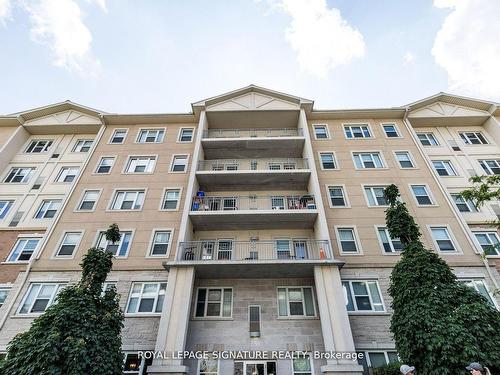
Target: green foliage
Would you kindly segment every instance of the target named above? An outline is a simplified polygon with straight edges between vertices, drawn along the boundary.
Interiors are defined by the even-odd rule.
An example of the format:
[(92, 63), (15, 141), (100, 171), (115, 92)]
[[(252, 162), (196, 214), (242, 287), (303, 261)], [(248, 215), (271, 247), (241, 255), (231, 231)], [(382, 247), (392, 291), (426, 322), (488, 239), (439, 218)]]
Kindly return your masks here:
[(401, 375), (400, 370), (400, 366), (403, 364), (400, 362), (393, 362), (383, 366), (379, 367), (372, 370), (373, 375)]
[(123, 355), (121, 348), (121, 330), (123, 326), (123, 314), (119, 308), (118, 297), (114, 288), (102, 294), (103, 283), (112, 266), (112, 254), (98, 248), (90, 248), (81, 263), (83, 271), (81, 280), (78, 284), (64, 288), (57, 297), (57, 302), (49, 307), (44, 314), (34, 320), (29, 330), (16, 336), (7, 347), (7, 359), (0, 363), (0, 374), (19, 375), (122, 375)]
[(464, 365), (475, 360), (493, 368), (500, 366), (500, 312), (490, 305), (484, 297), (471, 288), (459, 283), (447, 263), (434, 252), (425, 249), (419, 238), (419, 229), (403, 203), (391, 198), (386, 218), (389, 232), (392, 236), (396, 234), (406, 235), (404, 241), (405, 246), (401, 258), (392, 271), (389, 292), (392, 298), (392, 305), (391, 331), (394, 337), (397, 350), (403, 362), (412, 364), (420, 374), (433, 375), (454, 375), (464, 373)]
[(392, 238), (399, 238), (404, 246), (413, 242), (418, 242), (421, 234), (419, 229), (413, 218), (406, 207), (406, 204), (399, 200), (400, 195), (397, 186), (392, 184), (385, 189), (384, 194), (390, 206), (386, 211), (386, 220), (389, 233)]
[[(469, 179), (470, 182), (472, 182), (472, 187), (461, 192), (460, 195), (465, 199), (471, 200), (475, 205), (479, 208), (489, 201), (496, 200), (500, 200), (500, 175), (492, 175), (488, 176), (474, 176)], [(500, 228), (500, 221), (498, 220), (489, 223), (492, 225)]]
[(111, 224), (107, 230), (106, 229), (105, 236), (106, 240), (113, 242), (111, 243), (116, 243), (120, 241), (121, 236), (118, 225), (116, 223), (112, 223), (114, 224)]

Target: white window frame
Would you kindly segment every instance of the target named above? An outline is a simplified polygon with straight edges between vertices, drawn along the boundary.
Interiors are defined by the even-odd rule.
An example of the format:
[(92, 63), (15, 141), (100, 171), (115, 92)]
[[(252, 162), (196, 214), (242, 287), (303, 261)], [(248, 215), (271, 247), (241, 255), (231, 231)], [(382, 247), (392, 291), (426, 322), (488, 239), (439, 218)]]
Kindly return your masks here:
[[(281, 286), (281, 285), (276, 287), (276, 292), (277, 314), (277, 319), (312, 319), (317, 318), (318, 314), (318, 310), (316, 306), (315, 288), (310, 285), (286, 286), (286, 285)], [(301, 291), (303, 315), (290, 315), (290, 308), (289, 289), (301, 289)], [(279, 308), (279, 289), (286, 289), (286, 297), (287, 315), (280, 315)], [(304, 289), (310, 289), (311, 291), (313, 310), (314, 308), (314, 315), (306, 315), (306, 304), (304, 294)]]
[(4, 219), (8, 216), (10, 211), (14, 205), (15, 204), (15, 200), (13, 199), (2, 199), (4, 198), (0, 199), (0, 202), (5, 202), (5, 204), (0, 210), (0, 220), (2, 220)]
[[(8, 171), (3, 181), (4, 183), (15, 184), (28, 184), (36, 169), (36, 167), (29, 167), (19, 166), (17, 167), (11, 167)], [(22, 170), (29, 170), (27, 174), (23, 176), (22, 180), (18, 182), (11, 181), (7, 181), (10, 175), (15, 169), (16, 171), (12, 179), (13, 179), (19, 176), (19, 172)]]
[[(381, 151), (358, 151), (354, 152), (355, 151), (351, 152), (352, 156), (353, 163), (356, 170), (376, 170), (387, 169), (387, 165), (384, 159), (383, 155)], [(362, 155), (370, 155), (371, 160), (375, 166), (375, 167), (371, 168), (366, 168), (365, 163), (362, 159)], [(380, 160), (382, 166), (380, 167), (376, 167), (376, 165), (375, 160), (373, 156), (375, 154), (377, 154)], [(356, 156), (359, 156), (362, 166), (361, 168), (357, 166), (356, 161)]]
[[(193, 312), (193, 319), (198, 320), (230, 320), (233, 318), (234, 302), (234, 292), (233, 287), (217, 286), (201, 286), (196, 288)], [(221, 290), (220, 311), (219, 316), (207, 316), (208, 304), (208, 299), (209, 291), (214, 289)], [(201, 289), (205, 289), (206, 291), (203, 316), (196, 316), (198, 302), (199, 292)], [(223, 313), (224, 303), (226, 302), (224, 299), (225, 290), (231, 290), (231, 312), (229, 316), (224, 316)], [(215, 247), (213, 251), (218, 251)]]
[[(394, 150), (393, 152), (395, 160), (399, 168), (400, 169), (404, 170), (411, 169), (417, 169), (417, 165), (413, 157), (413, 156), (409, 150)], [(408, 156), (409, 160), (412, 165), (412, 167), (403, 167), (398, 159), (398, 154), (401, 154), (404, 153)]]
[(0, 284), (0, 292), (5, 292), (5, 300), (2, 302), (0, 302), (0, 308), (4, 305), (8, 298), (12, 288), (12, 284)]
[[(168, 258), (170, 255), (171, 248), (173, 241), (174, 232), (174, 228), (155, 228), (152, 230), (152, 234), (149, 242), (148, 249), (147, 257), (154, 258)], [(156, 244), (155, 239), (156, 241), (156, 234), (160, 232), (169, 232), (169, 242), (168, 240), (167, 248), (165, 254), (160, 254), (154, 255), (153, 252), (154, 245)]]
[[(129, 156), (122, 172), (124, 174), (152, 174), (155, 172), (156, 164), (158, 159), (158, 155), (133, 155)], [(134, 160), (137, 160), (135, 168), (140, 165), (138, 164), (146, 161), (145, 170), (144, 172), (130, 171), (129, 168), (131, 167)], [(149, 166), (150, 170), (147, 170)]]
[(500, 168), (500, 159), (478, 159), (478, 162), (480, 166), (482, 171), (484, 172), (488, 175), (495, 175), (495, 174), (491, 168), (493, 167), (489, 166), (487, 162), (493, 162), (497, 164), (497, 168)]
[[(74, 211), (75, 212), (94, 212), (95, 210), (101, 195), (102, 191), (102, 189), (84, 189), (78, 201), (78, 203)], [(97, 197), (94, 203), (93, 208), (89, 210), (85, 209), (82, 209), (81, 207), (84, 201), (87, 192), (97, 192)]]
[[(415, 202), (418, 207), (437, 207), (438, 205), (428, 185), (424, 183), (418, 184), (420, 183), (417, 183), (413, 184), (409, 184), (409, 187), (412, 195)], [(417, 187), (423, 186), (431, 203), (429, 204), (420, 204), (415, 193), (413, 189), (414, 186)]]
[[(320, 169), (324, 171), (332, 171), (339, 170), (339, 166), (335, 152), (331, 151), (321, 151), (319, 152), (318, 153), (318, 162), (319, 160)], [(334, 168), (325, 168), (323, 164), (322, 155), (327, 155), (325, 154), (331, 155), (333, 159)]]
[[(477, 235), (485, 235), (488, 237), (488, 241), (491, 243), (490, 235), (494, 235), (499, 243), (500, 245), (500, 237), (496, 231), (494, 230), (479, 230), (471, 232), (474, 234), (474, 237), (478, 244), (483, 250), (484, 253), (487, 257), (492, 258), (500, 257), (500, 247), (496, 247), (495, 251), (498, 254), (486, 255), (485, 251), (482, 247), (482, 245), (477, 237)], [(494, 246), (496, 245), (490, 244), (490, 246)]]
[(220, 358), (215, 359), (211, 358), (205, 358), (212, 361), (217, 361), (217, 372), (212, 372), (214, 371), (208, 372), (201, 372), (201, 362), (205, 359), (199, 359), (197, 362), (197, 375), (219, 375), (220, 365)]
[[(440, 144), (433, 132), (416, 132), (416, 136), (418, 140), (423, 147), (435, 147), (440, 146)], [(425, 145), (423, 144), (421, 139), (420, 139), (419, 135), (424, 135), (429, 145)], [(432, 143), (435, 142), (435, 144)]]
[[(393, 243), (394, 239), (392, 239), (386, 226), (384, 225), (375, 225), (375, 229), (377, 237), (379, 241), (380, 247), (383, 254), (384, 255), (399, 255), (403, 252), (400, 250), (396, 250)], [(386, 236), (389, 241), (389, 245), (391, 250), (392, 251), (388, 252), (385, 249), (383, 240), (380, 235), (380, 230), (384, 231)]]
[(376, 349), (372, 350), (368, 349), (369, 350), (363, 350), (359, 351), (364, 354), (364, 358), (366, 359), (366, 363), (369, 368), (372, 367), (371, 359), (369, 354), (372, 353), (376, 354), (379, 353), (384, 354), (386, 364), (390, 363), (388, 352), (392, 352), (399, 356), (396, 350), (397, 349), (392, 349), (382, 350)]
[[(343, 131), (345, 139), (347, 140), (362, 139), (371, 139), (375, 138), (373, 132), (369, 123), (343, 123), (342, 126)], [(352, 128), (360, 128), (362, 136), (363, 137), (355, 137)], [(363, 128), (365, 128), (365, 126), (368, 132), (369, 136), (366, 136)], [(348, 137), (348, 129), (352, 136), (353, 137)]]
[[(100, 157), (98, 162), (94, 170), (93, 174), (96, 175), (107, 175), (111, 173), (114, 166), (115, 165), (116, 157), (115, 155), (104, 155)], [(107, 172), (99, 172), (99, 168), (101, 167), (103, 162), (105, 159), (109, 159), (111, 160), (111, 164), (109, 167), (109, 171)]]
[[(460, 213), (476, 213), (481, 211), (474, 205), (474, 204), (471, 200), (463, 198), (460, 194), (461, 193), (452, 193), (454, 192), (450, 193), (450, 196), (455, 206)], [(460, 204), (467, 206), (468, 210), (469, 211), (462, 211), (458, 206), (458, 202), (457, 204), (456, 198), (460, 199), (464, 202), (460, 202)]]
[[(133, 241), (135, 232), (135, 230), (131, 229), (120, 229), (121, 236), (119, 241), (117, 250), (116, 254), (113, 254), (113, 257), (116, 258), (124, 259), (128, 258), (129, 253), (132, 246)], [(99, 247), (106, 251), (106, 247), (109, 245), (109, 241), (105, 240), (105, 236), (106, 228), (98, 230), (94, 241), (95, 247)], [(129, 243), (127, 247), (124, 255), (119, 255), (121, 247), (122, 247), (124, 239), (124, 233), (130, 233)], [(104, 248), (99, 246), (101, 241), (101, 237), (106, 244)]]
[[(331, 139), (328, 124), (312, 124), (313, 130), (314, 139), (317, 140), (326, 140)], [(317, 136), (316, 129), (322, 127), (325, 129), (326, 138), (318, 138)]]
[[(47, 153), (52, 146), (55, 140), (51, 139), (31, 139), (26, 147), (24, 153), (29, 154), (40, 154)], [(34, 142), (35, 144), (36, 145), (32, 148), (38, 147), (37, 146), (39, 142), (45, 142), (47, 143), (40, 152), (28, 151), (28, 150)]]
[[(166, 296), (167, 281), (148, 281), (146, 282), (138, 281), (136, 282), (132, 282), (126, 304), (125, 311), (125, 315), (128, 316), (135, 315), (133, 316), (156, 315), (162, 315), (163, 307), (166, 301), (165, 294)], [(156, 293), (154, 299), (152, 311), (148, 312), (139, 312), (138, 310), (140, 306), (141, 301), (144, 295), (144, 289), (146, 285), (151, 285), (156, 283), (157, 287)], [(166, 285), (163, 291), (163, 295), (164, 297), (162, 302), (162, 311), (156, 313), (156, 309), (158, 308), (159, 297), (161, 294), (162, 289), (162, 284)], [(135, 312), (128, 312), (132, 298), (138, 298), (138, 300)], [(136, 284), (141, 284), (141, 291), (134, 293), (133, 291)]]
[[(387, 207), (390, 205), (388, 204), (379, 204), (376, 197), (374, 189), (381, 189), (385, 190), (389, 185), (361, 185), (363, 191), (367, 206), (370, 208), (383, 207)], [(370, 204), (370, 195), (372, 199), (375, 204)]]
[[(80, 231), (76, 230), (77, 231), (64, 231), (62, 235), (56, 248), (56, 250), (52, 258), (56, 258), (61, 259), (59, 258), (68, 259), (73, 259), (75, 255), (78, 250), (80, 244), (83, 237), (84, 231)], [(68, 245), (63, 242), (66, 240), (67, 235), (71, 235), (72, 234), (79, 234), (79, 238), (77, 242), (76, 243), (71, 255), (61, 255), (59, 254), (61, 249), (63, 245)]]
[[(77, 139), (72, 149), (72, 152), (75, 153), (85, 153), (90, 152), (94, 144), (94, 139)], [(91, 142), (91, 143), (88, 147), (89, 149), (86, 151), (81, 151), (83, 147), (84, 149), (86, 146), (87, 148), (86, 143)]]
[[(113, 192), (109, 207), (108, 207), (107, 211), (120, 211), (125, 212), (123, 211), (139, 212), (143, 210), (146, 198), (147, 189), (115, 189)], [(135, 193), (135, 198), (134, 198), (132, 207), (136, 206), (138, 199), (140, 193), (143, 193), (143, 200), (140, 208), (126, 208), (128, 209), (120, 208), (114, 208), (115, 204), (117, 203), (118, 197), (120, 193), (124, 193), (124, 198), (127, 193)], [(123, 205), (124, 200), (122, 200)]]
[[(182, 187), (167, 187), (163, 189), (162, 196), (162, 200), (161, 198), (159, 210), (162, 211), (177, 211), (179, 210), (182, 194)], [(177, 201), (176, 206), (174, 209), (168, 208), (164, 208), (164, 206), (166, 199), (167, 193), (170, 191), (175, 191), (173, 190), (178, 190), (179, 192)]]
[[(434, 247), (438, 253), (443, 254), (462, 254), (462, 252), (458, 242), (455, 237), (449, 225), (445, 224), (444, 225), (436, 224), (427, 225)], [(454, 251), (441, 250), (439, 246), (437, 241), (434, 236), (433, 229), (445, 229), (449, 240), (452, 244), (454, 248)]]
[[(195, 135), (195, 127), (181, 127), (179, 130), (177, 141), (177, 143), (191, 143), (194, 141)], [(191, 130), (192, 132), (191, 139), (187, 141), (182, 141), (183, 133), (185, 130)]]
[[(295, 375), (306, 375), (308, 374), (313, 375), (315, 374), (314, 367), (314, 362), (312, 357), (308, 352), (305, 356), (302, 351), (299, 356), (296, 357), (298, 358), (292, 358), (291, 361), (292, 374)], [(304, 359), (307, 358), (309, 362), (310, 366), (310, 371), (296, 371), (294, 368), (294, 360), (299, 359)]]
[[(403, 138), (397, 124), (392, 122), (387, 122), (389, 123), (380, 123), (381, 127), (382, 130), (385, 136), (385, 138), (390, 139), (399, 138)], [(394, 137), (389, 137), (385, 129), (385, 126), (393, 126), (395, 130), (396, 134), (396, 136)]]
[[(329, 185), (325, 185), (329, 206), (329, 207), (334, 209), (341, 208), (351, 208), (345, 184), (334, 185), (327, 184)], [(336, 206), (332, 205), (331, 199), (330, 188), (339, 188), (342, 190), (342, 194), (344, 199), (345, 206)]]
[[(39, 249), (40, 245), (42, 241), (43, 237), (39, 235), (22, 235), (18, 236), (15, 243), (6, 259), (6, 263), (28, 263), (36, 254)], [(15, 260), (11, 260), (11, 258), (14, 254), (19, 244), (19, 243), (24, 240), (28, 241), (31, 240), (36, 240), (38, 241), (32, 253), (31, 254), (29, 259), (25, 260), (19, 260), (19, 258), (23, 252), (27, 243), (27, 241), (23, 248), (19, 253), (16, 259)]]
[[(31, 282), (19, 306), (17, 311), (17, 315), (26, 316), (37, 316), (43, 314), (54, 302), (60, 290), (64, 288), (68, 284), (65, 282), (54, 282)], [(55, 285), (54, 291), (52, 292), (46, 307), (43, 312), (31, 312), (34, 305), (37, 300), (39, 295), (42, 288), (48, 285)], [(28, 312), (21, 312), (31, 292), (35, 285), (40, 285), (40, 287), (36, 293), (35, 297), (29, 306)]]
[[(189, 165), (189, 162), (190, 154), (173, 154), (171, 160), (170, 166), (169, 169), (169, 173), (177, 173), (181, 174), (183, 173), (187, 173)], [(185, 157), (185, 167), (183, 171), (175, 171), (173, 170), (175, 163), (176, 159), (180, 158), (178, 157)]]
[[(146, 361), (147, 361), (144, 357), (140, 358), (141, 357), (137, 358), (140, 360), (140, 365), (138, 369), (133, 371), (125, 371), (124, 369), (123, 374), (126, 375), (130, 374), (133, 375), (142, 375), (147, 366)], [(125, 365), (127, 360), (127, 355), (138, 355), (138, 351), (124, 351), (124, 360), (123, 364)]]
[[(77, 178), (80, 171), (80, 168), (77, 166), (62, 166), (59, 171), (54, 181), (54, 182), (59, 183), (63, 183), (70, 184), (74, 182)], [(73, 176), (71, 181), (63, 181), (69, 176)]]
[[(339, 253), (342, 255), (362, 255), (363, 253), (360, 238), (357, 229), (358, 228), (354, 225), (337, 225), (339, 226), (335, 226), (335, 231), (337, 243), (339, 249)], [(348, 252), (350, 251), (345, 252), (342, 247), (341, 243), (339, 230), (352, 230), (354, 237), (354, 239), (357, 250), (356, 252)]]
[[(482, 283), (489, 297), (489, 302), (491, 302), (494, 307), (498, 310), (500, 307), (495, 297), (491, 292), (487, 284), (484, 279), (485, 278), (471, 277), (459, 277), (457, 278), (460, 283), (463, 283), (470, 287), (474, 288), (477, 292), (478, 293), (482, 295), (478, 288), (477, 289), (476, 283), (478, 282)], [(474, 285), (467, 285), (472, 283)]]
[[(128, 128), (115, 128), (113, 131), (113, 132), (109, 139), (108, 144), (113, 145), (123, 144), (125, 142), (126, 138), (128, 135)], [(121, 142), (113, 142), (113, 140), (115, 137), (117, 132), (121, 132), (124, 131), (125, 133)]]
[[(162, 127), (156, 128), (152, 127), (154, 128), (140, 128), (137, 134), (136, 140), (135, 143), (143, 144), (152, 143), (152, 144), (163, 143), (165, 139), (166, 135), (166, 128)], [(148, 132), (148, 136), (147, 134), (146, 137), (147, 139), (150, 131), (154, 132), (158, 132), (155, 137), (155, 141), (151, 142), (147, 142), (147, 141), (142, 142), (140, 141), (141, 135), (143, 132)], [(163, 135), (161, 136), (161, 140), (158, 140), (159, 136), (159, 135), (161, 131), (163, 131)]]
[[(346, 294), (347, 292), (344, 288), (344, 283), (348, 283), (349, 287), (349, 290), (353, 304), (354, 310), (351, 311), (347, 310), (348, 314), (382, 314), (387, 312), (382, 292), (380, 286), (379, 280), (375, 279), (366, 279), (349, 278), (341, 280), (344, 295), (346, 310), (348, 303), (348, 297)], [(371, 306), (371, 310), (360, 310), (356, 301), (352, 283), (357, 283), (364, 283), (366, 288), (368, 292), (368, 298)], [(370, 283), (375, 283), (381, 302), (376, 304), (374, 304), (372, 294), (370, 289), (368, 285)], [(382, 310), (375, 310), (375, 305), (381, 305)]]
[[(55, 218), (62, 207), (63, 201), (62, 199), (43, 199), (37, 209), (33, 218), (37, 220), (48, 219), (50, 220)], [(44, 215), (46, 215), (48, 211), (54, 211), (53, 205), (54, 206), (56, 206), (55, 212), (53, 216), (51, 217), (47, 217)], [(41, 210), (43, 209), (45, 204), (48, 204), (44, 211)], [(43, 212), (42, 216), (38, 218), (38, 215)]]
[[(459, 131), (459, 136), (463, 143), (464, 144), (468, 146), (479, 146), (483, 145), (490, 144), (490, 143), (487, 137), (480, 131)], [(471, 138), (472, 140), (473, 138), (477, 139), (481, 142), (479, 143), (475, 143), (471, 142)], [(482, 137), (486, 143), (483, 143), (480, 138), (481, 137)], [(473, 134), (474, 136), (473, 137), (469, 137), (468, 133), (469, 134)], [(478, 135), (479, 133), (480, 137)]]
[[(458, 177), (459, 175), (453, 164), (451, 160), (431, 160), (432, 165), (435, 171), (439, 177)], [(447, 174), (443, 175), (439, 173), (438, 169), (443, 169), (445, 170)], [(443, 167), (444, 168), (439, 168), (433, 163), (441, 163)]]

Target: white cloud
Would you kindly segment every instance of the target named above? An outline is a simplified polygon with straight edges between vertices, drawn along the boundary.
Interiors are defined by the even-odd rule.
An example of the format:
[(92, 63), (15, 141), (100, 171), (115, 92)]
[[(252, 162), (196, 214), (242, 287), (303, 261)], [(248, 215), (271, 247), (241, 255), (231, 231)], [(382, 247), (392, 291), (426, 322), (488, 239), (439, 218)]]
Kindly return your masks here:
[(415, 56), (412, 52), (408, 51), (407, 51), (403, 57), (404, 63), (405, 65), (409, 65), (413, 63), (414, 63), (416, 57)]
[[(100, 65), (99, 60), (93, 56), (91, 49), (92, 36), (90, 31), (83, 21), (83, 14), (77, 2), (73, 0), (26, 0), (21, 3), (29, 13), (32, 24), (31, 34), (34, 41), (49, 47), (54, 56), (53, 64), (58, 67), (62, 67), (88, 75), (95, 75), (99, 71)], [(97, 2), (105, 4), (103, 0)]]
[(0, 0), (0, 23), (4, 23), (6, 19), (9, 19), (11, 15), (11, 4), (10, 0)]
[(436, 62), (447, 71), (450, 89), (463, 92), (464, 94), (483, 97), (498, 100), (500, 96), (500, 72), (498, 68), (500, 64), (500, 21), (500, 8), (497, 0), (434, 0), (434, 6), (438, 8), (451, 8), (452, 12), (446, 17), (436, 36), (432, 52)]
[(333, 8), (328, 8), (326, 0), (273, 0), (269, 2), (272, 8), (278, 7), (292, 17), (291, 23), (285, 32), (285, 38), (297, 54), (297, 58), (301, 68), (307, 72), (320, 77), (325, 77), (333, 69), (340, 65), (345, 64), (356, 58), (362, 57), (365, 52), (365, 46), (362, 34), (350, 25), (341, 15), (339, 9)]

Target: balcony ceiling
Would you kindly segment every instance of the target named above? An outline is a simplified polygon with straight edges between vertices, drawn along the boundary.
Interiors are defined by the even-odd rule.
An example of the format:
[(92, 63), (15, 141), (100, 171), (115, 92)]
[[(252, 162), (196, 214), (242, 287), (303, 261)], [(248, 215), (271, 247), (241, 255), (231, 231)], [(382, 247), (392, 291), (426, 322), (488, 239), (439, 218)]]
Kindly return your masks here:
[(207, 112), (208, 123), (210, 128), (228, 129), (241, 128), (292, 128), (297, 127), (299, 115), (299, 110), (294, 109), (292, 110), (263, 110), (219, 111)]
[(249, 138), (213, 138), (203, 139), (202, 143), (206, 160), (207, 159), (247, 158), (283, 157), (281, 158), (301, 158), (304, 145), (304, 137), (285, 137), (263, 138)]

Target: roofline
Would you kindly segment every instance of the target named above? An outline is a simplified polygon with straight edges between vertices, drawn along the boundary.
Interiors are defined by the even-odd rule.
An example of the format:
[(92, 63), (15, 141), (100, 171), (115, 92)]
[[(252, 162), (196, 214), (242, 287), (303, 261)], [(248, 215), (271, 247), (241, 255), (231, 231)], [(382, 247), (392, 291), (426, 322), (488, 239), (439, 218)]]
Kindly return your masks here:
[(21, 116), (24, 114), (35, 112), (47, 109), (58, 106), (65, 105), (65, 104), (70, 105), (84, 109), (88, 111), (94, 112), (97, 114), (105, 114), (106, 112), (99, 110), (74, 102), (70, 100), (65, 100), (65, 101), (54, 103), (47, 105), (39, 107), (37, 107), (22, 111), (13, 113), (8, 116)]
[(423, 103), (431, 102), (435, 100), (438, 100), (445, 97), (450, 98), (478, 103), (490, 105), (490, 112), (496, 108), (500, 108), (500, 103), (487, 100), (485, 100), (469, 97), (454, 94), (445, 92), (441, 92), (408, 104), (405, 106), (411, 109), (417, 109), (426, 104)]

